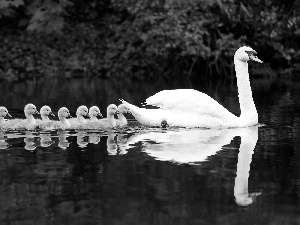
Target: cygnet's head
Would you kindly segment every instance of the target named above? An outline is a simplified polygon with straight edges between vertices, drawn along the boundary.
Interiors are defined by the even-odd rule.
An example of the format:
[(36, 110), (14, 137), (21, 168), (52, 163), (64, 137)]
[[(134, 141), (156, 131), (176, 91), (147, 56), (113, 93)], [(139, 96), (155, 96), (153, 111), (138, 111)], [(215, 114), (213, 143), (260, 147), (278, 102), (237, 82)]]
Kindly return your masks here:
[(49, 116), (50, 115), (55, 116), (52, 112), (50, 107), (46, 105), (44, 106), (40, 109), (40, 112), (41, 116)]
[(10, 113), (9, 115), (7, 108), (6, 110), (6, 107), (1, 106), (0, 109), (0, 117), (4, 117), (3, 118), (7, 116), (11, 117)]
[(61, 119), (70, 117), (70, 115), (69, 110), (65, 107), (63, 107), (59, 109), (58, 114), (59, 119), (61, 120)]
[(130, 112), (128, 107), (124, 104), (120, 104), (118, 107), (118, 112), (122, 114), (129, 113)]
[(29, 115), (38, 114), (40, 113), (36, 110), (36, 106), (30, 103), (26, 105), (24, 109), (24, 110), (25, 115)]
[(118, 111), (118, 110), (116, 105), (114, 104), (110, 104), (107, 108), (107, 115), (113, 115), (119, 112)]
[(256, 56), (257, 52), (251, 48), (247, 46), (242, 46), (244, 47), (241, 47), (235, 52), (234, 59), (244, 62), (246, 62), (250, 60), (257, 61), (255, 62), (263, 63), (263, 61), (262, 61)]
[(77, 109), (76, 113), (77, 117), (80, 117), (85, 116), (89, 117), (88, 110), (88, 108), (86, 106), (82, 105), (83, 106), (79, 106)]
[(97, 117), (98, 116), (103, 117), (101, 113), (99, 108), (96, 106), (92, 106), (91, 108), (90, 106), (89, 113), (90, 117)]

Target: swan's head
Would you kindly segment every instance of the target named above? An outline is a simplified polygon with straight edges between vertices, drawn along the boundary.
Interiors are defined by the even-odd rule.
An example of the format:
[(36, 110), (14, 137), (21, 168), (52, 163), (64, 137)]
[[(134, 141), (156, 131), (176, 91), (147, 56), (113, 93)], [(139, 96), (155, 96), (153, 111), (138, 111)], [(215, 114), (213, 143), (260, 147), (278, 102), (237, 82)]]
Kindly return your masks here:
[(65, 107), (63, 107), (59, 109), (58, 114), (59, 119), (71, 117), (70, 116), (69, 110)]
[(262, 61), (256, 56), (257, 52), (251, 48), (247, 46), (242, 46), (244, 47), (241, 47), (235, 52), (234, 59), (244, 62), (248, 62), (250, 60), (257, 61), (255, 62), (263, 63), (263, 61)]
[(101, 113), (99, 108), (96, 106), (92, 106), (91, 108), (90, 106), (89, 113), (90, 117), (97, 117), (98, 116), (103, 117)]
[(38, 114), (40, 113), (36, 110), (36, 106), (30, 103), (26, 105), (24, 109), (24, 110), (25, 115), (29, 115)]
[(113, 115), (117, 113), (118, 113), (118, 109), (116, 105), (114, 104), (110, 104), (107, 108), (107, 115)]
[(124, 104), (120, 104), (118, 107), (118, 112), (122, 114), (129, 113), (130, 112), (128, 107)]
[(42, 116), (47, 116), (52, 115), (50, 116), (55, 116), (51, 110), (52, 109), (48, 106), (47, 105), (43, 106), (40, 110), (41, 117)]
[(10, 113), (9, 115), (7, 108), (6, 110), (6, 107), (1, 106), (0, 109), (0, 117), (4, 117), (3, 118), (7, 116), (11, 117)]
[(77, 117), (80, 117), (85, 116), (89, 117), (88, 110), (88, 108), (86, 106), (82, 105), (83, 106), (79, 106), (77, 109), (76, 113)]

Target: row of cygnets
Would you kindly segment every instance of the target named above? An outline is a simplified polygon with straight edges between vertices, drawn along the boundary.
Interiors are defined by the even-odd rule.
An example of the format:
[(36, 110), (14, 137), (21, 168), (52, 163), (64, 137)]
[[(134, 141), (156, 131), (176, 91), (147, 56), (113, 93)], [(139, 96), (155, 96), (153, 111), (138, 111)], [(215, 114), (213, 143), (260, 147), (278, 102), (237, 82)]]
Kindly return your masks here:
[[(78, 107), (76, 113), (76, 118), (72, 118), (68, 109), (65, 107), (60, 108), (58, 112), (58, 116), (59, 120), (50, 120), (49, 116), (55, 116), (51, 110), (50, 106), (43, 106), (40, 110), (40, 112), (38, 112), (34, 104), (29, 103), (25, 106), (24, 111), (26, 119), (5, 119), (6, 116), (11, 117), (6, 107), (0, 106), (0, 129), (5, 130), (13, 130), (24, 129), (28, 130), (41, 129), (45, 129), (50, 130), (55, 129), (59, 130), (72, 129), (98, 129), (102, 130), (111, 129), (118, 127), (123, 127), (128, 124), (127, 120), (124, 114), (129, 112), (127, 106), (121, 103), (118, 107), (114, 104), (110, 104), (107, 108), (107, 118), (98, 119), (98, 117), (103, 117), (100, 110), (97, 106), (93, 106), (89, 109), (83, 105)], [(40, 114), (41, 119), (35, 119), (33, 114)], [(115, 118), (115, 114), (117, 115), (117, 119)], [(84, 118), (88, 116), (88, 119)]]

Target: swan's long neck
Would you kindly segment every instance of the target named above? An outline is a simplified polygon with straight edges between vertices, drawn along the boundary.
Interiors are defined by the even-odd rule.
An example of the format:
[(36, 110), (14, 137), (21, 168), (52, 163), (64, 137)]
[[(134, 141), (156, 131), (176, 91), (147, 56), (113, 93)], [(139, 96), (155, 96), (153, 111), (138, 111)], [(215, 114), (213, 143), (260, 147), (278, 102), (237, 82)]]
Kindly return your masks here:
[(253, 125), (258, 123), (258, 116), (254, 102), (252, 96), (252, 92), (250, 84), (248, 68), (248, 64), (247, 62), (243, 62), (239, 60), (234, 59), (236, 73), (237, 81), (238, 92), (239, 96), (239, 100), (241, 112), (240, 118), (247, 121), (242, 121), (248, 125)]

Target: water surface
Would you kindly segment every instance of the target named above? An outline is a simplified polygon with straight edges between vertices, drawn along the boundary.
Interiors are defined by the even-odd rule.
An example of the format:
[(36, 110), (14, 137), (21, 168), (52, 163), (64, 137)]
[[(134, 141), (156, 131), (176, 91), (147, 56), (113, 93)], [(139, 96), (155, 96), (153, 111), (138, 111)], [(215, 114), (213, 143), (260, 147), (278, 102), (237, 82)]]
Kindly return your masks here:
[[(221, 130), (199, 129), (166, 129), (137, 127), (132, 117), (128, 116), (131, 126), (126, 129), (108, 132), (98, 131), (13, 131), (0, 133), (0, 224), (158, 224), (186, 224), (300, 224), (300, 209), (299, 205), (300, 187), (300, 83), (283, 80), (269, 80), (255, 79), (251, 81), (254, 99), (259, 115), (260, 125), (248, 128)], [(191, 87), (189, 83), (159, 81), (151, 83), (110, 81), (97, 79), (87, 80), (52, 80), (30, 81), (22, 83), (0, 83), (1, 94), (0, 104), (6, 106), (14, 117), (23, 118), (23, 106), (31, 101), (39, 108), (47, 103), (56, 114), (61, 105), (68, 107), (73, 115), (79, 105), (98, 105), (104, 115), (106, 106), (111, 103), (119, 104), (118, 98), (123, 98), (135, 104), (141, 103), (149, 96), (162, 89)], [(207, 82), (192, 86), (210, 95), (235, 114), (239, 115), (239, 108), (235, 80), (223, 80), (214, 84)]]

